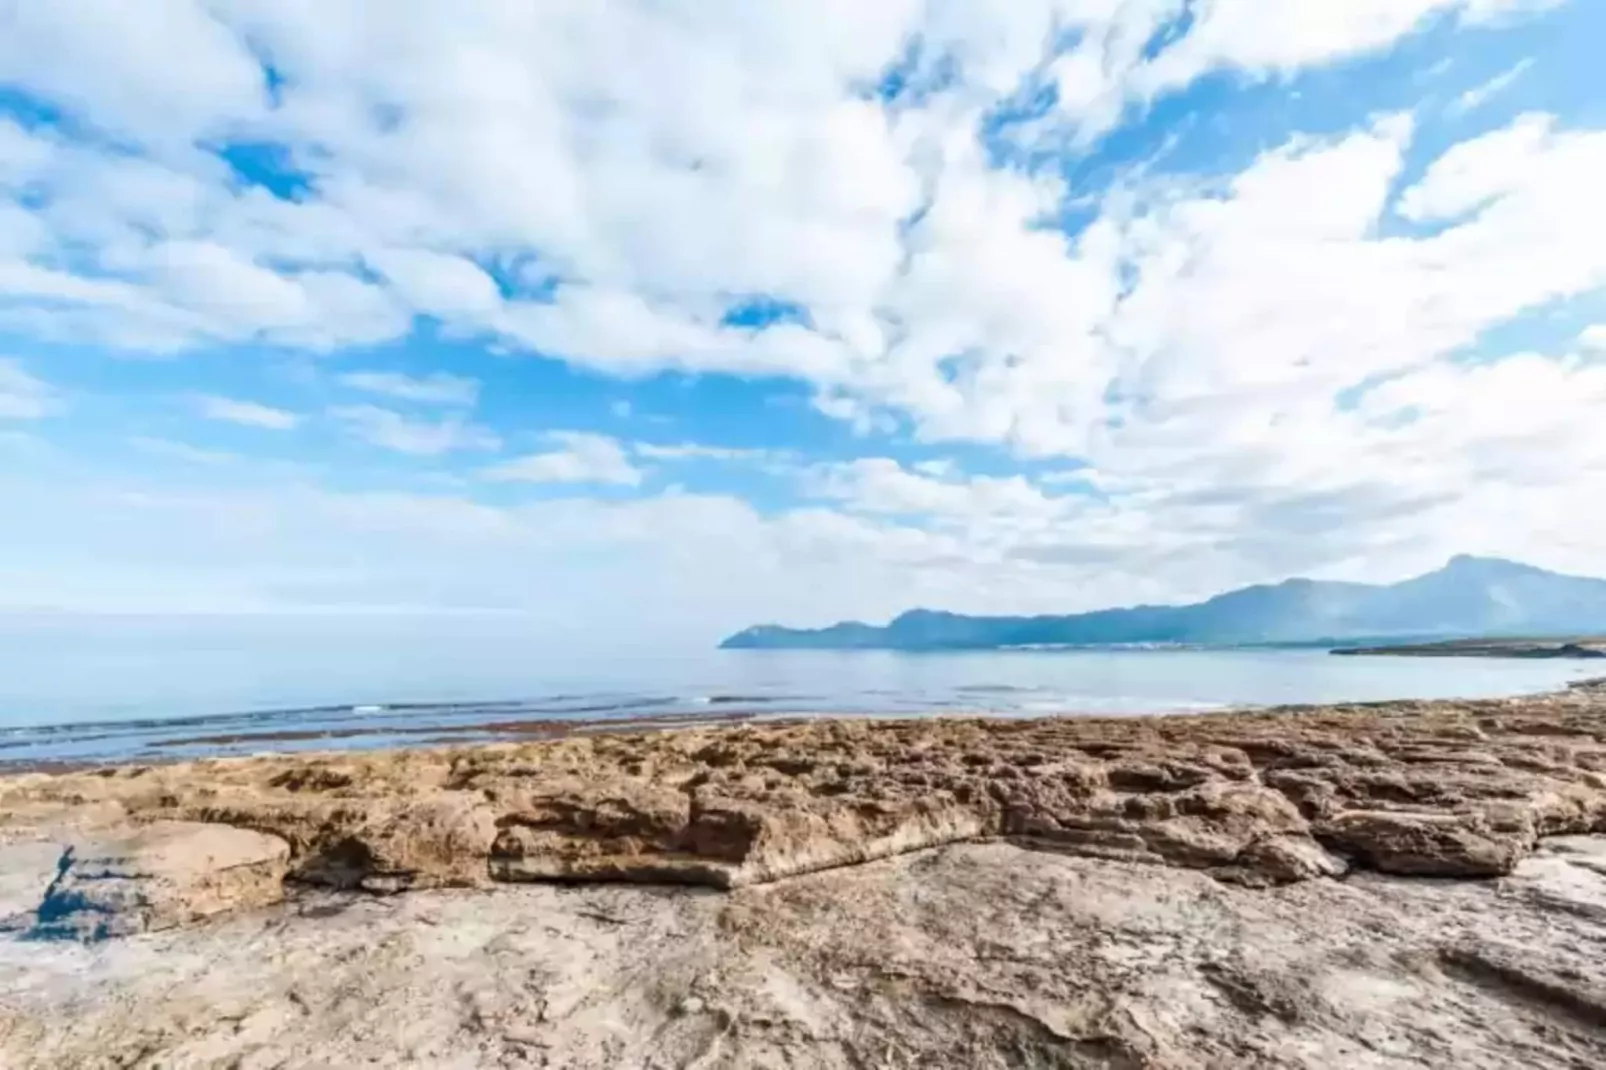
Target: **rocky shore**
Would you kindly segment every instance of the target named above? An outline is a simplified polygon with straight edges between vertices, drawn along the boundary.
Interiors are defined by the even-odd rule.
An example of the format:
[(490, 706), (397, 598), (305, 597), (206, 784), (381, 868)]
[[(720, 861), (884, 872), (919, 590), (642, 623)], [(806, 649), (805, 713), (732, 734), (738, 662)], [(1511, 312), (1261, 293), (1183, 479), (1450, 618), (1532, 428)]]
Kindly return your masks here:
[(0, 779), (0, 1065), (9, 1067), (620, 1066), (836, 1067), (1593, 1066), (1606, 1064), (1606, 686), (1526, 699), (1311, 708), (1143, 719), (808, 721), (398, 752), (228, 759)]

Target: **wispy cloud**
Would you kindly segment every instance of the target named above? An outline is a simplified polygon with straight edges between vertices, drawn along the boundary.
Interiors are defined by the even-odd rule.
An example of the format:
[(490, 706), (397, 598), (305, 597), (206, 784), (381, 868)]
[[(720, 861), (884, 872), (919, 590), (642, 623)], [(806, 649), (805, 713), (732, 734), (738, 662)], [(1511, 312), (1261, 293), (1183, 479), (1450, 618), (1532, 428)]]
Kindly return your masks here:
[(1531, 58), (1526, 58), (1482, 84), (1469, 89), (1458, 97), (1452, 106), (1452, 110), (1459, 115), (1475, 110), (1511, 87), (1533, 66), (1535, 61)]
[(633, 464), (623, 446), (616, 440), (603, 435), (575, 432), (554, 432), (548, 436), (557, 448), (548, 451), (527, 455), (482, 471), (483, 478), (495, 482), (561, 483), (639, 486), (643, 479), (643, 472)]
[(301, 416), (293, 412), (253, 402), (217, 396), (199, 396), (194, 399), (200, 413), (205, 419), (267, 430), (286, 431), (295, 429), (301, 422)]
[(341, 383), (351, 389), (401, 400), (423, 404), (471, 407), (478, 401), (481, 384), (475, 379), (438, 372), (421, 378), (398, 373), (379, 371), (364, 371), (345, 374), (338, 378)]
[(458, 417), (435, 420), (412, 419), (394, 411), (374, 406), (362, 405), (335, 407), (328, 412), (350, 435), (371, 445), (416, 457), (433, 457), (460, 451), (493, 451), (500, 448), (500, 438), (486, 428)]
[(1048, 496), (1022, 476), (994, 477), (967, 475), (951, 467), (944, 476), (912, 470), (889, 458), (862, 458), (851, 462), (818, 465), (804, 473), (807, 490), (820, 497), (835, 500), (854, 512), (876, 515), (926, 516), (947, 521), (993, 523), (1001, 520), (1046, 519), (1064, 515), (1069, 507), (1066, 499)]
[(174, 440), (148, 436), (130, 436), (128, 444), (145, 453), (198, 465), (212, 467), (234, 464), (245, 460), (240, 455), (224, 451), (210, 450)]
[(785, 454), (771, 449), (721, 447), (691, 443), (663, 445), (637, 442), (632, 448), (640, 456), (650, 460), (674, 462), (679, 461), (704, 460), (724, 462), (764, 462), (779, 459)]
[(19, 420), (35, 420), (44, 418), (56, 410), (59, 396), (53, 387), (26, 371), (20, 361), (8, 358), (0, 358), (0, 419)]

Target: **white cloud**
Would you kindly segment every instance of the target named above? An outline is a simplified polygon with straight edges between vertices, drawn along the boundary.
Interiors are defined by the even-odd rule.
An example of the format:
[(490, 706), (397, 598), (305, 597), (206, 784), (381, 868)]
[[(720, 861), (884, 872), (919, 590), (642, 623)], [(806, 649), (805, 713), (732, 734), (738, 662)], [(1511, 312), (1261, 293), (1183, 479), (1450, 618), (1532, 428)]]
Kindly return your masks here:
[[(6, 534), (20, 561), (48, 558), (73, 565), (62, 571), (0, 567), (0, 610), (36, 606), (133, 612), (342, 613), (364, 610), (442, 613), (474, 608), (516, 612), (524, 619), (507, 627), (550, 628), (559, 650), (570, 651), (602, 631), (576, 625), (605, 620), (607, 640), (706, 648), (724, 634), (763, 618), (827, 622), (844, 615), (883, 619), (915, 603), (997, 612), (1096, 604), (1121, 593), (1126, 576), (1111, 571), (1071, 589), (1054, 579), (1059, 569), (1009, 554), (996, 531), (926, 530), (908, 521), (805, 506), (765, 516), (733, 496), (671, 492), (610, 502), (570, 496), (497, 506), (450, 494), (333, 492), (315, 489), (295, 474), (264, 482), (263, 473), (244, 460), (225, 469), (196, 466), (194, 481), (179, 487), (89, 475), (75, 468), (52, 469), (48, 480), (19, 481), (17, 472), (0, 468), (0, 492), (16, 509)], [(115, 509), (118, 525), (85, 525), (80, 518)], [(558, 443), (568, 449), (584, 443), (568, 435)]]
[(320, 350), (396, 337), (410, 322), (385, 291), (346, 272), (311, 269), (291, 275), (268, 269), (234, 251), (210, 242), (166, 242), (132, 257), (130, 264), (169, 305), (197, 315), (205, 333), (226, 340), (262, 339)]
[(201, 396), (194, 399), (200, 414), (206, 419), (268, 430), (285, 431), (294, 429), (301, 423), (301, 417), (296, 413), (253, 402), (214, 396)]
[[(46, 606), (74, 609), (173, 612), (269, 613), (479, 609), (514, 610), (525, 619), (502, 627), (546, 629), (565, 652), (591, 640), (578, 621), (610, 620), (607, 642), (638, 641), (705, 648), (726, 633), (773, 613), (796, 619), (826, 619), (839, 612), (885, 617), (911, 600), (942, 600), (993, 571), (971, 561), (961, 577), (928, 566), (960, 563), (953, 540), (809, 509), (767, 519), (741, 501), (721, 496), (671, 495), (611, 504), (569, 497), (517, 507), (491, 507), (451, 496), (408, 494), (335, 494), (298, 487), (196, 491), (142, 490), (65, 481), (12, 497), (20, 510), (7, 539), (78, 563), (72, 571), (50, 574), (0, 564), (0, 609)], [(119, 525), (83, 525), (79, 517), (115, 508)], [(1008, 582), (984, 587), (1002, 601), (1014, 592)]]
[(1531, 57), (1522, 60), (1478, 86), (1468, 89), (1458, 97), (1453, 106), (1453, 110), (1458, 113), (1465, 113), (1477, 109), (1515, 84), (1535, 63)]
[(0, 66), (9, 81), (29, 87), (81, 109), (108, 128), (165, 144), (219, 130), (241, 117), (259, 116), (266, 102), (266, 86), (261, 69), (242, 38), (207, 12), (206, 6), (184, 0), (156, 0), (143, 12), (154, 32), (132, 33), (128, 14), (113, 0), (74, 0), (68, 3), (18, 6), (8, 13), (7, 31), (0, 43)]
[(1065, 515), (1065, 502), (1048, 497), (1023, 477), (945, 477), (911, 471), (886, 458), (865, 458), (843, 464), (822, 466), (814, 471), (813, 490), (817, 495), (841, 501), (855, 511), (873, 514), (901, 514), (963, 520), (977, 520), (1027, 516), (1048, 518)]
[(776, 461), (784, 459), (773, 450), (761, 449), (720, 447), (694, 443), (684, 443), (668, 445), (637, 442), (632, 447), (636, 454), (650, 460), (674, 462), (679, 461), (705, 460), (727, 462), (749, 462)]
[(630, 460), (624, 448), (618, 441), (603, 435), (577, 432), (554, 432), (547, 435), (559, 448), (550, 451), (523, 456), (484, 470), (481, 477), (494, 482), (604, 484), (638, 487), (644, 475)]
[[(1183, 9), (1179, 0), (1055, 0), (765, 4), (760, 11), (724, 1), (515, 8), (495, 0), (474, 0), (449, 19), (423, 0), (333, 14), (307, 2), (163, 0), (161, 18), (84, 0), (19, 17), (0, 54), (10, 78), (147, 150), (144, 158), (7, 127), (5, 157), (35, 192), (8, 227), (27, 256), (0, 269), (35, 273), (13, 292), (38, 300), (71, 289), (70, 307), (13, 309), (2, 318), (36, 331), (154, 350), (245, 340), (322, 350), (399, 338), (422, 312), (463, 330), (627, 375), (671, 366), (800, 376), (869, 401), (947, 403), (921, 375), (922, 349), (947, 343), (1051, 351), (1079, 334), (1102, 303), (1107, 249), (1067, 257), (1036, 224), (1065, 191), (990, 170), (974, 141), (984, 111), (1048, 76), (1060, 88), (1060, 119), (1088, 133), (1109, 128), (1127, 104), (1221, 67), (1268, 75), (1386, 47), (1437, 14), (1478, 21), (1535, 7), (1520, 0), (1359, 0), (1309, 13), (1248, 0), (1202, 2), (1191, 31), (1148, 62), (1143, 46)], [(312, 182), (292, 200), (237, 186), (223, 163), (193, 146), (227, 136), (284, 144), (283, 161), (305, 169)], [(964, 75), (921, 102), (884, 110), (861, 93), (918, 38), (926, 76), (947, 59)], [(736, 294), (772, 294), (808, 307), (811, 326), (746, 332), (720, 323)], [(961, 244), (974, 239), (994, 270), (1025, 260), (1002, 276), (964, 268)], [(899, 228), (928, 199), (930, 224), (907, 236)], [(1080, 33), (1080, 45), (1054, 58), (1049, 42)], [(1068, 286), (1091, 296), (1056, 314)], [(271, 95), (257, 57), (271, 59), (277, 79)], [(920, 336), (900, 348), (903, 324)]]
[(29, 373), (18, 360), (0, 357), (0, 419), (19, 420), (37, 420), (49, 415), (57, 408), (57, 393), (50, 385)]
[[(1201, 0), (1191, 30), (1151, 59), (1143, 46), (1183, 10), (1179, 0), (1078, 0), (593, 4), (325, 5), (303, 0), (162, 1), (160, 12), (84, 0), (31, 7), (0, 44), (0, 71), (119, 141), (119, 150), (0, 122), (0, 327), (23, 335), (165, 352), (249, 342), (318, 352), (400, 338), (425, 314), (445, 333), (629, 378), (671, 368), (806, 379), (822, 412), (865, 430), (894, 427), (929, 443), (965, 442), (1085, 463), (1062, 482), (968, 477), (958, 465), (909, 469), (878, 458), (810, 472), (810, 488), (831, 504), (772, 523), (729, 501), (687, 497), (614, 513), (543, 513), (541, 523), (663, 524), (687, 540), (662, 555), (813, 553), (866, 584), (865, 605), (943, 593), (969, 607), (1189, 594), (1287, 572), (1417, 568), (1457, 548), (1499, 551), (1560, 565), (1598, 561), (1601, 524), (1541, 526), (1599, 488), (1598, 387), (1587, 363), (1563, 352), (1509, 359), (1475, 372), (1453, 358), (1528, 312), (1597, 294), (1606, 282), (1606, 231), (1594, 177), (1606, 171), (1606, 132), (1534, 114), (1442, 152), (1420, 174), (1408, 160), (1430, 115), (1355, 116), (1352, 129), (1275, 144), (1234, 173), (1154, 179), (1140, 166), (1119, 173), (1108, 193), (1065, 184), (1057, 170), (999, 169), (976, 132), (991, 108), (1053, 82), (1058, 110), (1009, 134), (1023, 148), (1079, 150), (1146, 102), (1213, 72), (1270, 80), (1385, 50), (1436, 19), (1487, 26), (1546, 5), (1518, 0), (1369, 0), (1307, 4)], [(353, 436), (415, 457), (497, 448), (496, 435), (462, 417), (428, 422), (370, 405), (331, 410)], [(573, 437), (487, 473), (493, 478), (635, 486), (643, 479), (630, 449), (610, 439)], [(305, 186), (289, 199), (246, 187), (201, 145), (228, 138), (280, 144)], [(418, 404), (472, 406), (471, 388), (377, 370), (353, 373), (343, 386)], [(523, 516), (452, 502), (368, 503), (434, 531), (438, 517), (530, 538)], [(862, 93), (919, 34), (918, 91), (882, 108)], [(729, 325), (732, 304), (759, 295), (803, 306), (808, 315), (763, 331)], [(709, 447), (641, 444), (638, 460), (719, 459)], [(283, 80), (272, 103), (251, 51), (270, 57)], [(1092, 222), (1072, 237), (1044, 226), (1070, 209)], [(1525, 443), (1545, 435), (1557, 445), (1546, 475)], [(438, 578), (442, 590), (490, 588), (479, 576)], [(1078, 44), (1052, 55), (1054, 34)]]
[(478, 400), (481, 384), (475, 379), (443, 373), (436, 373), (422, 377), (413, 377), (398, 373), (378, 371), (345, 373), (338, 378), (341, 384), (352, 389), (416, 403), (472, 407)]
[(1337, 391), (1448, 356), (1493, 326), (1546, 303), (1592, 292), (1606, 282), (1606, 217), (1588, 207), (1587, 176), (1606, 163), (1606, 132), (1555, 133), (1544, 118), (1528, 118), (1446, 152), (1398, 199), (1398, 213), (1415, 222), (1452, 222), (1421, 237), (1379, 235), (1408, 131), (1393, 121), (1337, 141), (1277, 150), (1235, 179), (1227, 196), (1185, 198), (1135, 223), (1130, 232), (1135, 284), (1107, 329), (1125, 354), (1120, 382), (1126, 430), (1104, 437), (1108, 449), (1168, 426), (1179, 445), (1191, 434), (1202, 444), (1230, 441), (1230, 413), (1246, 419), (1237, 433), (1304, 450), (1331, 420)]
[(1316, 7), (1251, 0), (1203, 0), (1194, 6), (1195, 23), (1188, 35), (1149, 64), (1139, 79), (1151, 91), (1185, 84), (1213, 69), (1232, 68), (1253, 73), (1282, 73), (1386, 48), (1436, 17), (1453, 16), (1473, 22), (1488, 22), (1555, 6), (1555, 0), (1353, 0)]
[(1579, 344), (1583, 349), (1593, 351), (1606, 351), (1606, 324), (1597, 324), (1589, 327), (1582, 331), (1579, 338)]
[(855, 518), (887, 522), (951, 539), (952, 550), (969, 564), (953, 568), (983, 567), (1023, 599), (1023, 589), (1036, 585), (1040, 594), (1027, 599), (1034, 605), (1045, 605), (1055, 596), (1065, 604), (1096, 605), (1096, 586), (1078, 592), (1068, 581), (1070, 576), (1092, 567), (1123, 571), (1129, 599), (1134, 589), (1152, 593), (1166, 570), (1141, 578), (1126, 570), (1129, 563), (1150, 560), (1176, 544), (1162, 532), (1150, 532), (1148, 517), (1109, 507), (1081, 493), (1052, 494), (1022, 475), (1002, 477), (967, 475), (950, 463), (905, 467), (888, 458), (864, 458), (846, 463), (817, 465), (802, 472), (805, 491)]
[[(139, 611), (291, 612), (511, 610), (575, 643), (575, 622), (608, 620), (610, 640), (708, 645), (725, 633), (763, 618), (823, 623), (846, 616), (880, 620), (915, 604), (978, 612), (1048, 612), (1208, 594), (1230, 583), (1265, 578), (1265, 568), (1344, 574), (1357, 567), (1334, 548), (1362, 554), (1366, 576), (1394, 577), (1431, 564), (1448, 548), (1514, 553), (1554, 567), (1592, 571), (1606, 490), (1595, 472), (1560, 487), (1547, 446), (1599, 431), (1561, 404), (1572, 394), (1601, 403), (1599, 374), (1530, 382), (1523, 369), (1469, 371), (1455, 384), (1421, 381), (1375, 401), (1365, 421), (1423, 397), (1448, 399), (1418, 427), (1347, 456), (1368, 467), (1380, 453), (1405, 469), (1408, 488), (1421, 445), (1445, 434), (1456, 452), (1477, 444), (1490, 407), (1464, 413), (1461, 401), (1516, 392), (1527, 415), (1518, 471), (1502, 468), (1502, 454), (1465, 453), (1461, 474), (1495, 479), (1500, 499), (1460, 495), (1447, 514), (1403, 512), (1385, 526), (1346, 527), (1354, 508), (1380, 504), (1319, 489), (1286, 509), (1274, 501), (1159, 495), (1146, 509), (1043, 495), (1013, 480), (924, 479), (883, 460), (838, 471), (842, 500), (834, 508), (796, 508), (766, 517), (735, 497), (673, 493), (610, 503), (571, 497), (500, 507), (441, 493), (331, 493), (298, 481), (260, 486), (243, 460), (213, 487), (150, 486), (52, 470), (53, 479), (18, 483), (19, 472), (0, 470), (0, 492), (13, 507), (7, 534), (22, 559), (71, 562), (69, 569), (0, 568), (0, 606)], [(81, 521), (109, 509), (120, 518), (114, 529)], [(1261, 539), (1263, 552), (1246, 556), (1246, 536)]]
[[(1444, 219), (1479, 206), (1487, 207), (1494, 218), (1476, 222), (1507, 225), (1521, 222), (1536, 227), (1540, 221), (1527, 218), (1534, 213), (1534, 201), (1554, 197), (1556, 206), (1571, 210), (1582, 206), (1578, 199), (1592, 169), (1606, 152), (1606, 130), (1558, 130), (1553, 116), (1531, 114), (1519, 118), (1506, 127), (1457, 145), (1435, 161), (1422, 181), (1401, 197), (1403, 213), (1419, 219)], [(1583, 222), (1592, 226), (1595, 220), (1587, 215)]]
[(471, 317), (495, 312), (502, 303), (501, 293), (495, 282), (480, 267), (464, 257), (421, 250), (401, 249), (372, 254), (368, 257), (388, 278), (399, 295), (418, 312), (448, 317), (455, 316)]
[(439, 420), (413, 419), (391, 410), (369, 405), (331, 407), (329, 414), (350, 435), (373, 446), (416, 457), (434, 457), (460, 451), (495, 451), (501, 446), (499, 437), (487, 429), (457, 416), (447, 417)]
[(924, 475), (940, 479), (952, 478), (960, 474), (959, 468), (951, 459), (942, 458), (917, 462), (910, 466), (915, 471)]

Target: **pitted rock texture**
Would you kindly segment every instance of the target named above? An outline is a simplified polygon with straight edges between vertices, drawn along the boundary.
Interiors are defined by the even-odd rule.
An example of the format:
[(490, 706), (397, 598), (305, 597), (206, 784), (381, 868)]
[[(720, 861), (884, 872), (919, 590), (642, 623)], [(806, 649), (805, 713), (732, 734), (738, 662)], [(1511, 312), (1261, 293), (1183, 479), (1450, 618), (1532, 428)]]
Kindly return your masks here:
[(998, 839), (1069, 854), (1198, 869), (1228, 881), (1264, 886), (1361, 869), (1420, 876), (1491, 877), (1509, 873), (1546, 836), (1606, 831), (1606, 690), (1581, 686), (1565, 693), (1511, 700), (1403, 703), (1152, 718), (829, 720), (631, 735), (580, 735), (557, 741), (421, 751), (229, 759), (0, 780), (0, 838), (88, 814), (103, 823), (198, 822), (258, 831), (289, 845), (288, 874), (299, 881), (380, 892), (530, 880), (625, 880), (700, 884), (729, 889), (959, 841)]

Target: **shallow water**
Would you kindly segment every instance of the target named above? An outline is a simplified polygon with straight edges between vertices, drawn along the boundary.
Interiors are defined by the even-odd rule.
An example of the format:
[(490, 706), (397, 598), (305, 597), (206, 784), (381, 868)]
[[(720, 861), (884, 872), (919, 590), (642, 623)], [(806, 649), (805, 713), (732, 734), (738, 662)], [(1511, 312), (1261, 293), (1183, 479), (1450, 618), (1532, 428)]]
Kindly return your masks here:
[(1323, 651), (1218, 650), (1010, 652), (926, 654), (628, 649), (574, 653), (481, 627), (450, 631), (400, 626), (381, 633), (166, 625), (153, 628), (0, 628), (0, 762), (74, 761), (503, 738), (559, 731), (564, 724), (665, 718), (691, 721), (826, 713), (888, 715), (977, 712), (1017, 715), (1060, 713), (1131, 715), (1247, 705), (1510, 695), (1551, 689), (1602, 671), (1592, 662), (1473, 659), (1336, 658)]

